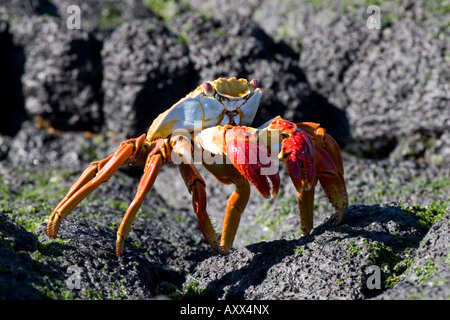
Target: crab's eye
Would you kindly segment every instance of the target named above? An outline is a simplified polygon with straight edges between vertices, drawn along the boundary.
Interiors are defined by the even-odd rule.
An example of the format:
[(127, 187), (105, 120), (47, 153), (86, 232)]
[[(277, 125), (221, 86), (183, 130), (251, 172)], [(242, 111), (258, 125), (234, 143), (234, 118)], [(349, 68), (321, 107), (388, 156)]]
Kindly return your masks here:
[(212, 87), (211, 83), (207, 82), (205, 82), (202, 87), (203, 87), (203, 90), (206, 95), (211, 96), (212, 96), (214, 92), (214, 88)]
[(252, 79), (249, 83), (250, 88), (253, 90), (257, 89), (259, 86), (259, 81), (256, 79)]

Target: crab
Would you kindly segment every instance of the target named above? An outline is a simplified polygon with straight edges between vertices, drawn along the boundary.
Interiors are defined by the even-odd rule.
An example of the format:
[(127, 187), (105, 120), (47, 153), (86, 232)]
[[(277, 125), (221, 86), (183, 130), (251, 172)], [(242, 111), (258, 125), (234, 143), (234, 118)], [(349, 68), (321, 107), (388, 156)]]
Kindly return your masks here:
[[(280, 187), (278, 161), (283, 162), (297, 192), (302, 235), (308, 235), (313, 227), (313, 215), (315, 187), (319, 181), (335, 211), (336, 224), (342, 223), (348, 204), (342, 157), (338, 144), (320, 125), (312, 122), (293, 123), (278, 116), (257, 128), (250, 127), (260, 103), (261, 91), (257, 79), (250, 80), (233, 78), (221, 78), (205, 82), (155, 119), (146, 134), (122, 142), (115, 153), (102, 160), (92, 162), (73, 185), (49, 217), (46, 232), (49, 237), (56, 237), (62, 221), (89, 194), (112, 176), (122, 165), (145, 166), (135, 196), (127, 210), (117, 231), (116, 254), (121, 257), (124, 252), (124, 243), (137, 213), (162, 167), (170, 162), (176, 164), (192, 198), (192, 203), (203, 237), (215, 253), (225, 256), (232, 246), (240, 220), (250, 196), (250, 182), (264, 198), (276, 197)], [(206, 209), (207, 201), (204, 181), (195, 165), (201, 163), (221, 184), (235, 184), (235, 189), (228, 199), (223, 221), (222, 233), (219, 240)]]

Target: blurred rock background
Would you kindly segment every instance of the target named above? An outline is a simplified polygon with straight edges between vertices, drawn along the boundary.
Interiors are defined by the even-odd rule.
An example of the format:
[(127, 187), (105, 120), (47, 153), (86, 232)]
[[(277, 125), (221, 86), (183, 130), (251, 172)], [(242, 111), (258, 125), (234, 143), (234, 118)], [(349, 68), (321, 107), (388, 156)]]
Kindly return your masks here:
[[(363, 299), (368, 298), (449, 298), (448, 214), (450, 199), (450, 3), (444, 0), (422, 1), (342, 1), (194, 0), (190, 1), (130, 0), (87, 1), (69, 0), (0, 0), (0, 263), (0, 298), (34, 299), (38, 298), (139, 299), (163, 295), (175, 298), (207, 295), (214, 298), (278, 299), (323, 298)], [(235, 251), (226, 258), (214, 257), (201, 237), (190, 203), (190, 197), (175, 166), (164, 167), (135, 222), (123, 260), (114, 256), (115, 231), (135, 191), (142, 169), (126, 167), (90, 196), (63, 223), (59, 240), (51, 240), (44, 235), (46, 218), (88, 163), (111, 155), (122, 140), (145, 133), (154, 118), (204, 81), (221, 76), (258, 78), (264, 94), (254, 123), (255, 127), (278, 114), (294, 122), (309, 121), (319, 122), (338, 142), (343, 152), (350, 203), (347, 223), (337, 229), (328, 220), (333, 210), (321, 190), (316, 193), (316, 234), (300, 239), (296, 194), (282, 168), (283, 186), (279, 198), (266, 201), (253, 190), (235, 242)], [(216, 221), (218, 233), (227, 197), (232, 192), (200, 168), (208, 185), (208, 211)], [(383, 266), (383, 290), (371, 291), (365, 285), (364, 268), (373, 263)], [(69, 290), (65, 283), (69, 265), (82, 267), (82, 290)], [(66, 28), (71, 13), (66, 8), (77, 4), (81, 10), (81, 30)], [(366, 24), (372, 13), (366, 13), (370, 4), (380, 7), (381, 29), (369, 29)], [(345, 265), (346, 279), (334, 265)], [(266, 265), (257, 264), (262, 254), (266, 255)], [(312, 265), (305, 277), (303, 264)], [(246, 283), (236, 281), (252, 275)]]

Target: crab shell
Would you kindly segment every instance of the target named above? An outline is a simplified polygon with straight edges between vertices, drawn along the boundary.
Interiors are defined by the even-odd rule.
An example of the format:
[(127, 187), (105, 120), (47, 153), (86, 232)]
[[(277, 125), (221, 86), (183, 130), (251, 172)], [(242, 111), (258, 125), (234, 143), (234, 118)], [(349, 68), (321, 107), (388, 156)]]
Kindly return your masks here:
[(252, 80), (248, 82), (246, 79), (236, 79), (236, 76), (231, 78), (220, 78), (213, 81), (209, 81), (202, 84), (184, 98), (179, 101), (169, 109), (159, 115), (152, 123), (147, 134), (147, 139), (151, 140), (159, 138), (164, 138), (169, 137), (175, 130), (187, 130), (191, 132), (195, 130), (200, 130), (218, 125), (224, 125), (228, 124), (237, 125), (250, 125), (253, 120), (259, 106), (261, 95), (257, 80)]

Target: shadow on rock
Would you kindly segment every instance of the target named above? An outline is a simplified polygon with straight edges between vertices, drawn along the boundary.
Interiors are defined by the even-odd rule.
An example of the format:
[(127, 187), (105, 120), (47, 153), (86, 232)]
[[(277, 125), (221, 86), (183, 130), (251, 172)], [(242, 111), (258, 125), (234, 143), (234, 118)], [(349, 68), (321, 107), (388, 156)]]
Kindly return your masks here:
[[(404, 263), (418, 246), (427, 231), (419, 222), (415, 214), (394, 205), (385, 206), (373, 205), (360, 205), (350, 207), (343, 225), (336, 227), (331, 219), (314, 229), (311, 235), (293, 240), (281, 240), (257, 243), (232, 252), (227, 257), (213, 257), (204, 261), (197, 267), (188, 283), (196, 283), (199, 289), (204, 289), (205, 295), (220, 299), (362, 299), (375, 296), (394, 284), (396, 280), (408, 267)], [(367, 282), (369, 276), (368, 267), (375, 265), (381, 269), (380, 289), (369, 289)]]

